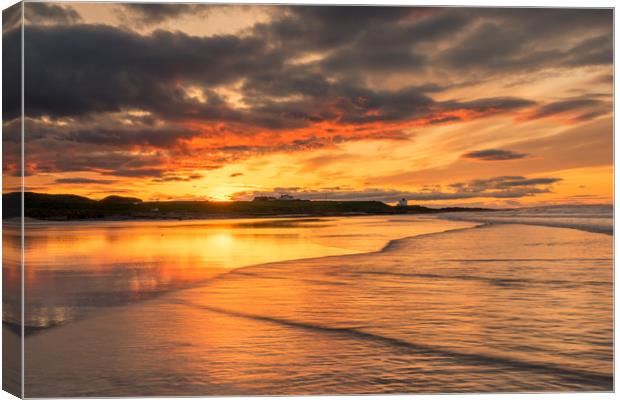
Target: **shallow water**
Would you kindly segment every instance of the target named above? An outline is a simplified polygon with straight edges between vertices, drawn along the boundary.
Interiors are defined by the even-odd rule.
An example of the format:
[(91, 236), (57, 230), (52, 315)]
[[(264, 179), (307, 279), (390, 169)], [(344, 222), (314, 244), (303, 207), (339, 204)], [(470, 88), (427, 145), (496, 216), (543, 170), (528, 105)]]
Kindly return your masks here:
[[(249, 219), (186, 221), (93, 222), (60, 223), (56, 222), (28, 221), (26, 227), (24, 258), (26, 266), (25, 275), (26, 304), (25, 311), (26, 332), (60, 325), (109, 308), (147, 299), (171, 291), (196, 285), (235, 268), (269, 262), (365, 252), (379, 250), (392, 239), (474, 225), (469, 222), (437, 221), (409, 216), (398, 218), (372, 216), (351, 218)], [(18, 287), (18, 264), (7, 265), (6, 281), (12, 287)], [(4, 321), (18, 319), (19, 307), (5, 307)], [(19, 236), (5, 237), (5, 248), (19, 248)]]
[[(195, 247), (174, 265), (173, 248), (183, 249), (182, 242), (216, 227), (190, 227), (175, 246), (147, 246), (156, 261), (171, 255), (169, 268), (192, 268), (190, 274), (170, 273), (167, 282), (154, 266), (134, 275), (98, 274), (87, 291), (61, 289), (54, 299), (57, 304), (71, 303), (78, 311), (61, 326), (29, 335), (26, 340), (26, 396), (193, 395), (387, 393), (613, 390), (613, 299), (612, 236), (571, 229), (509, 224), (474, 227), (471, 223), (405, 216), (342, 218), (293, 224), (278, 222), (276, 227), (234, 226), (230, 249), (216, 256), (190, 253), (210, 248)], [(71, 253), (62, 260), (83, 261), (82, 272), (92, 259), (85, 255), (94, 249), (107, 249), (106, 262), (91, 268), (99, 273), (119, 261), (111, 256), (113, 248), (130, 249), (132, 241), (158, 242), (141, 222), (138, 228), (111, 229), (124, 238), (89, 247), (82, 257)], [(98, 281), (101, 297), (117, 284), (119, 292), (127, 291), (126, 276), (148, 277), (155, 283), (138, 288), (156, 288), (157, 296), (142, 295), (111, 304), (97, 300), (94, 307), (75, 307)], [(254, 250), (267, 249), (265, 264), (239, 268), (247, 237), (250, 231)], [(290, 248), (279, 253), (282, 246), (297, 246), (310, 259), (290, 260)], [(43, 269), (43, 254), (38, 278), (62, 269), (62, 261)], [(43, 241), (40, 249), (58, 249), (60, 234)], [(102, 241), (84, 233), (67, 242), (67, 249), (76, 247), (75, 240)], [(134, 253), (123, 251), (124, 262), (139, 264)], [(53, 288), (42, 288), (53, 280), (37, 279), (40, 293)], [(391, 238), (425, 234), (396, 241), (380, 251)], [(264, 241), (280, 241), (269, 248)], [(198, 243), (216, 243), (200, 237)], [(93, 232), (104, 236), (99, 226)]]

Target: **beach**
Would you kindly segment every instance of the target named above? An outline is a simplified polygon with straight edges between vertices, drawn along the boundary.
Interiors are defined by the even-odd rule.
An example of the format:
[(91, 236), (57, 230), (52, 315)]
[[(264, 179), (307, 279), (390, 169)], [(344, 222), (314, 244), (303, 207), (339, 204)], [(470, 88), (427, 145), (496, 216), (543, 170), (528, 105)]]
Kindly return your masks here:
[[(79, 228), (52, 224), (35, 230), (25, 256), (33, 265), (25, 288), (32, 293), (26, 311), (27, 324), (40, 328), (27, 335), (25, 345), (26, 396), (217, 395), (420, 393), (546, 391), (609, 391), (613, 389), (613, 300), (612, 235), (571, 228), (509, 223), (446, 220), (433, 217), (400, 216), (297, 220), (166, 223), (153, 230), (152, 222), (112, 225), (82, 224)], [(167, 235), (168, 247), (154, 235)], [(592, 214), (580, 221), (591, 224)]]
[(413, 2), (398, 4), (242, 4), (57, 1), (23, 1), (3, 9), (4, 90), (3, 127), (3, 390), (20, 398), (425, 394), (614, 392), (614, 104), (614, 4), (565, 7), (421, 6)]

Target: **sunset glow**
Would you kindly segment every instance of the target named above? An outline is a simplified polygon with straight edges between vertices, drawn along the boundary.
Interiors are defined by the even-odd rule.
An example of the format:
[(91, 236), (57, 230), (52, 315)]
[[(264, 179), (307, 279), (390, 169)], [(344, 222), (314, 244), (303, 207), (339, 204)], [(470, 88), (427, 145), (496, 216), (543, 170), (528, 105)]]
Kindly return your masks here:
[[(179, 4), (170, 8), (138, 4), (26, 3), (25, 110), (26, 191), (49, 193), (71, 193), (98, 199), (115, 193), (148, 200), (190, 199), (222, 201), (251, 199), (257, 195), (287, 194), (310, 200), (377, 200), (392, 203), (405, 196), (412, 204), (443, 205), (513, 206), (570, 203), (611, 203), (613, 199), (612, 118), (612, 14), (611, 10), (272, 6)], [(19, 135), (19, 110), (5, 110), (4, 130)], [(20, 175), (18, 159), (5, 159), (5, 174)], [(4, 33), (8, 39), (20, 31)]]

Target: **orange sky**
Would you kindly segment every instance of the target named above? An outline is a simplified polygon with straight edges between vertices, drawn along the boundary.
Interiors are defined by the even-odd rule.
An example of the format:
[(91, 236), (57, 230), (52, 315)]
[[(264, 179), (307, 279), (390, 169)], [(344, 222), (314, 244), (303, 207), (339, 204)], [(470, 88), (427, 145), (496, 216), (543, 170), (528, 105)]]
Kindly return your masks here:
[[(347, 199), (395, 201), (403, 196), (415, 204), (507, 206), (568, 203), (611, 203), (613, 186), (612, 121), (612, 10), (245, 6), (27, 3), (25, 36), (26, 190), (51, 193), (74, 193), (98, 199), (114, 193), (149, 199), (250, 199), (256, 195), (288, 193), (300, 198), (336, 200)], [(4, 131), (18, 135), (18, 114), (5, 111)], [(5, 156), (5, 171), (19, 175), (17, 160)], [(5, 22), (5, 38), (19, 33)], [(5, 137), (5, 152), (13, 146)], [(5, 181), (5, 191), (14, 190)]]

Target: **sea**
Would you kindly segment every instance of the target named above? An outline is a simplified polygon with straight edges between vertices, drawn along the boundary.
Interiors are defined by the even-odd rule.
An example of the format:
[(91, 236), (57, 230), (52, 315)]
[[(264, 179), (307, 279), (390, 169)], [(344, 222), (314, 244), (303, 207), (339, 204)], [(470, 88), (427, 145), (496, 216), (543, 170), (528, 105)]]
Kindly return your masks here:
[[(613, 209), (612, 205), (541, 207), (479, 213), (451, 213), (427, 216), (409, 215), (173, 221), (63, 222), (26, 221), (24, 256), (25, 393), (26, 397), (272, 395), (613, 391)], [(19, 283), (19, 263), (8, 263), (2, 267), (5, 289), (3, 324), (4, 335), (16, 335), (21, 312), (5, 290)], [(19, 234), (5, 230), (3, 251), (9, 260), (19, 246)]]

